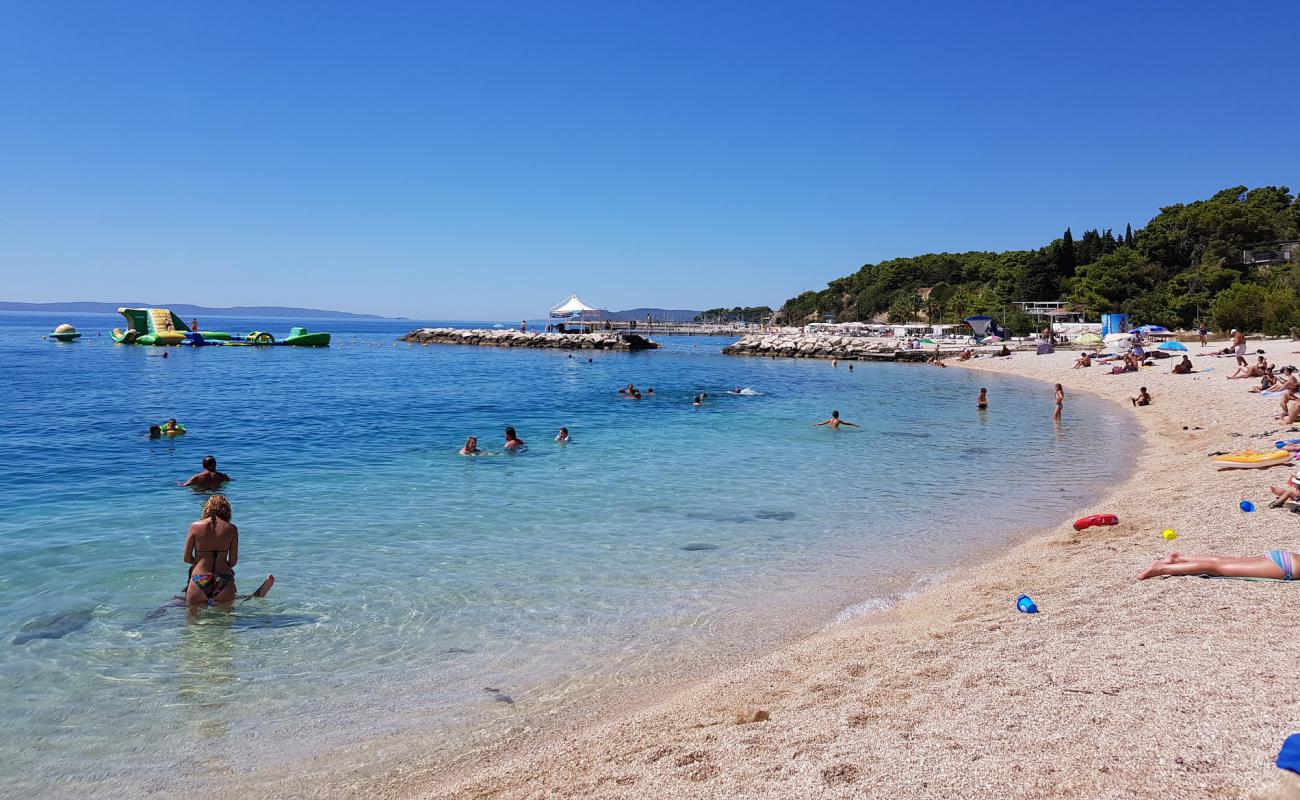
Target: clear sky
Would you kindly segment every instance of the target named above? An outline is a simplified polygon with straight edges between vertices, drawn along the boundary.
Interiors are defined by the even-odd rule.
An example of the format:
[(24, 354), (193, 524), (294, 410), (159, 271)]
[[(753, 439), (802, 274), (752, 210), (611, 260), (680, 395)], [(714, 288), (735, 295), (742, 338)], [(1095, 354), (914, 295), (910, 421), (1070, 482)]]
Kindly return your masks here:
[(1300, 64), (1292, 43), (1300, 26), (1300, 2), (1023, 3), (505, 2), (9, 2), (0, 15), (0, 300), (83, 300), (295, 305), (430, 318), (510, 319), (539, 316), (571, 291), (605, 308), (776, 304), (872, 261), (930, 251), (1038, 247), (1064, 230), (1144, 224), (1162, 205), (1196, 199), (1234, 184), (1300, 186)]

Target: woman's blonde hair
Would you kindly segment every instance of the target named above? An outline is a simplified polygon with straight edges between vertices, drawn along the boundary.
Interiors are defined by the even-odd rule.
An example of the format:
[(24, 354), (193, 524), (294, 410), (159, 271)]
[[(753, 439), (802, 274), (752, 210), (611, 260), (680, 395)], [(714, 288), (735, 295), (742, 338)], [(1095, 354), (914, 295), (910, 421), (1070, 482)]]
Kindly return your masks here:
[(226, 497), (221, 495), (214, 495), (206, 501), (203, 511), (202, 518), (219, 518), (226, 521), (230, 521), (232, 512), (230, 504)]

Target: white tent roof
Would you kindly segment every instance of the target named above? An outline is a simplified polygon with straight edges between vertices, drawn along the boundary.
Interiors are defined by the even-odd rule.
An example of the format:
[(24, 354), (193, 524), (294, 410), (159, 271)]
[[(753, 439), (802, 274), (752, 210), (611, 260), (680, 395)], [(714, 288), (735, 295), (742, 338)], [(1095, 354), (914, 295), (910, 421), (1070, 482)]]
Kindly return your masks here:
[(571, 293), (566, 299), (556, 306), (551, 309), (550, 314), (553, 317), (566, 317), (574, 314), (599, 311), (599, 309), (589, 306), (584, 303), (577, 297), (576, 293)]

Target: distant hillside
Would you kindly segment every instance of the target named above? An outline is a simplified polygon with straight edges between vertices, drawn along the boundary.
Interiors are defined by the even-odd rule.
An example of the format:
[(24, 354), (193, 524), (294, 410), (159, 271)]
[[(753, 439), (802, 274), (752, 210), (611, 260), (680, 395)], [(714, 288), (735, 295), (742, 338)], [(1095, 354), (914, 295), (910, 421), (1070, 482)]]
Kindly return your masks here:
[(658, 308), (637, 308), (628, 310), (616, 311), (600, 310), (598, 319), (614, 321), (644, 321), (648, 315), (656, 321), (671, 322), (691, 322), (702, 312), (694, 310), (664, 309)]
[(22, 302), (0, 301), (0, 311), (67, 313), (115, 313), (118, 307), (157, 308), (166, 308), (183, 317), (196, 316), (243, 317), (296, 317), (316, 319), (333, 318), (358, 318), (383, 319), (378, 315), (326, 310), (289, 307), (263, 306), (217, 308), (183, 304), (158, 304), (139, 302), (108, 303), (94, 302), (26, 303)]

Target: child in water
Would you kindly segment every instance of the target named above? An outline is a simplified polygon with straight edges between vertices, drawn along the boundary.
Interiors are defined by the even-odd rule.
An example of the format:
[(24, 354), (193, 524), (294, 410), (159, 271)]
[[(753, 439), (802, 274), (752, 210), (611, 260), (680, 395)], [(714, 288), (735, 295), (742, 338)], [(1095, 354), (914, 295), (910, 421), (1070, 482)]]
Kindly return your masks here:
[(567, 427), (561, 427), (558, 434), (555, 438), (556, 443), (568, 443), (570, 440), (569, 432)]
[(987, 388), (981, 387), (977, 400), (977, 410), (986, 410), (988, 407)]
[(1061, 422), (1064, 397), (1063, 386), (1057, 382), (1054, 387), (1055, 407), (1053, 415), (1053, 421), (1057, 422)]

